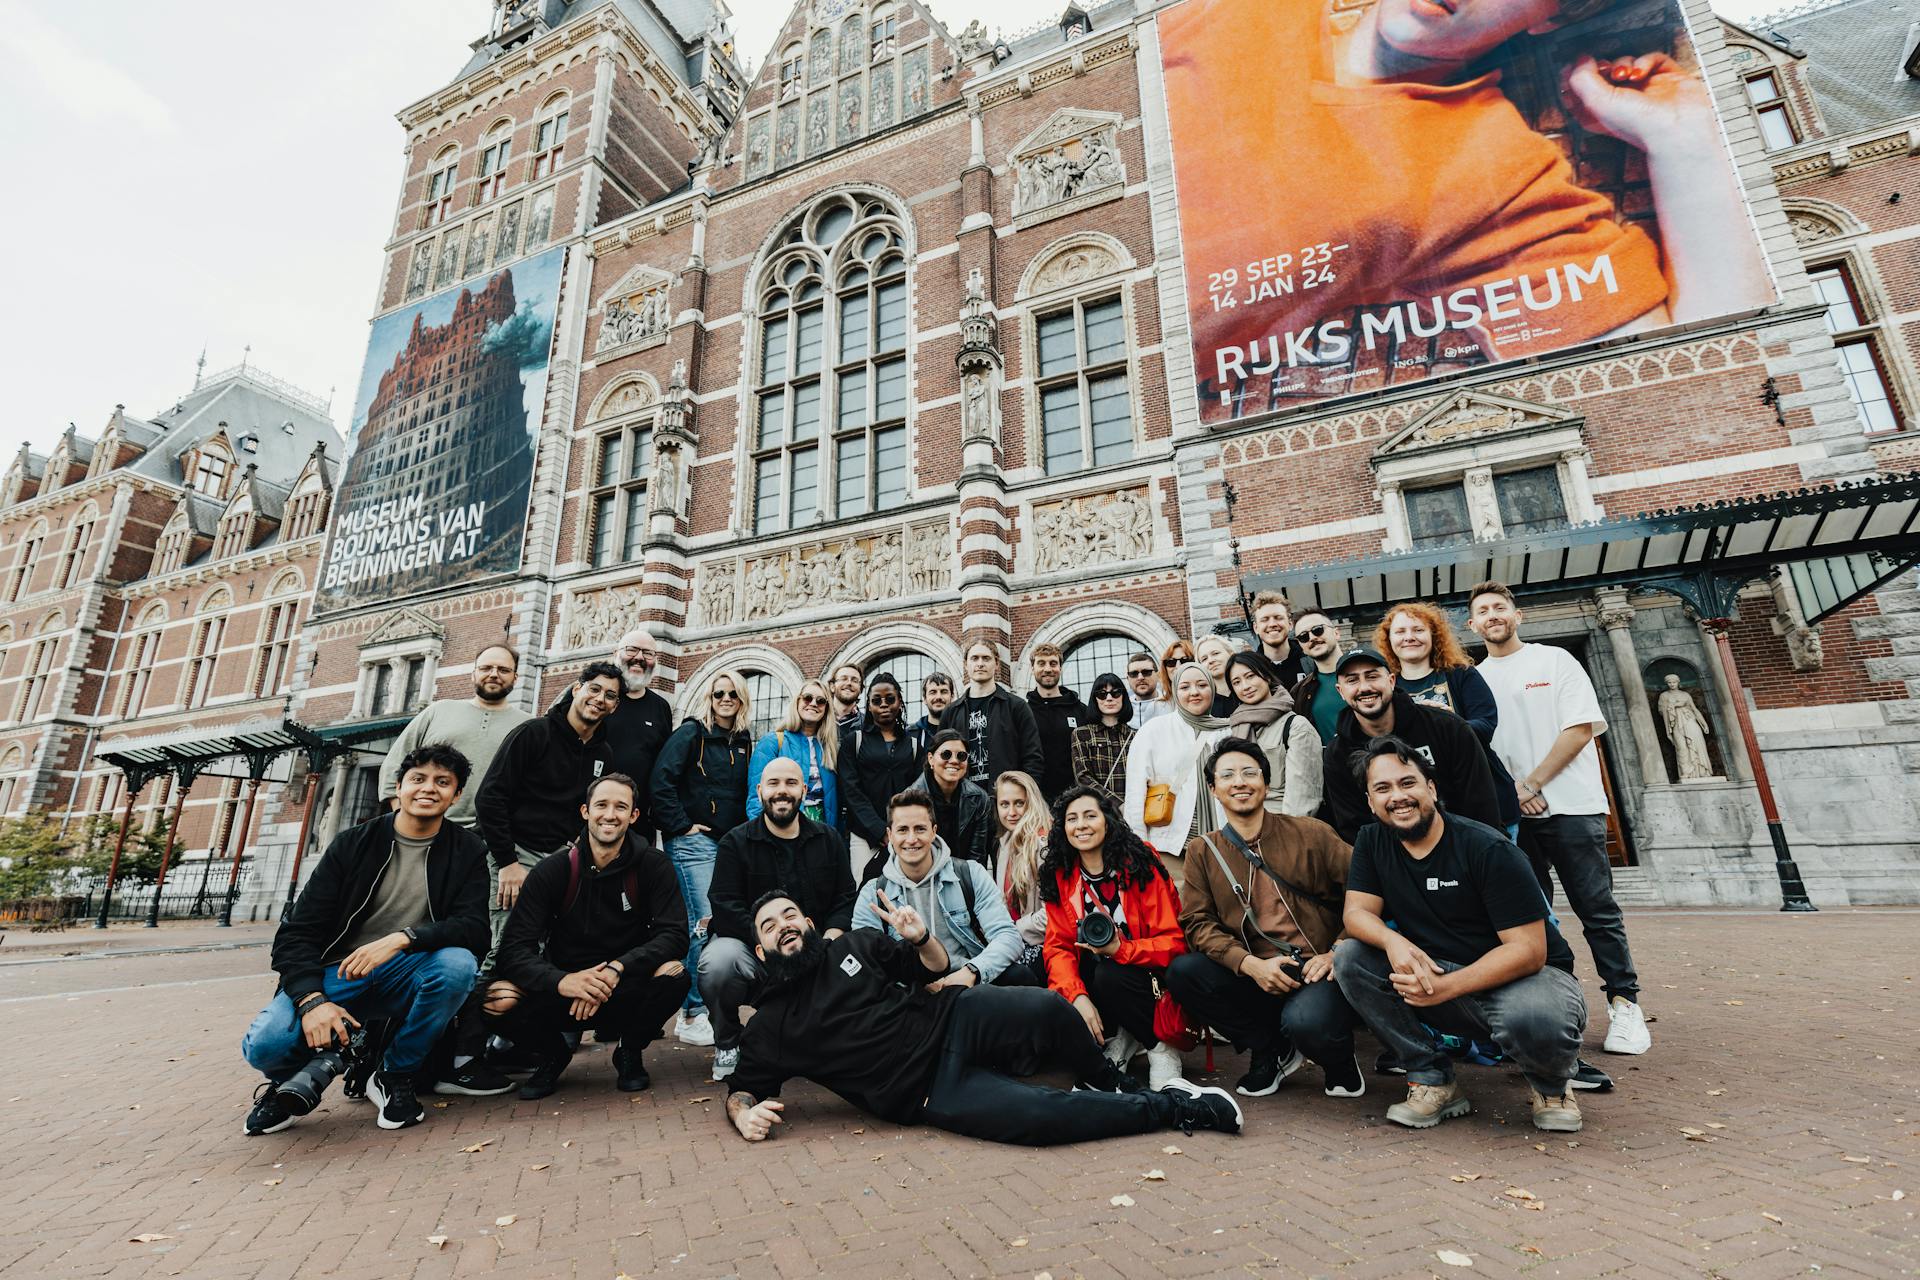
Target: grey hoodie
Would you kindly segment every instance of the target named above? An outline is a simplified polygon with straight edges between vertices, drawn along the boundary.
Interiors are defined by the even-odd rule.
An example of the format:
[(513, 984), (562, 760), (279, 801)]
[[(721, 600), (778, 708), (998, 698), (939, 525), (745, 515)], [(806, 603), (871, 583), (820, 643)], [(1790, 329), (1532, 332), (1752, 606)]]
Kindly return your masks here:
[[(932, 864), (922, 880), (908, 881), (891, 851), (879, 875), (865, 883), (859, 890), (852, 918), (853, 928), (889, 929), (877, 914), (877, 893), (884, 888), (894, 907), (912, 905), (947, 950), (953, 967), (972, 960), (989, 983), (1021, 953), (1023, 943), (988, 869), (970, 860), (953, 858), (947, 845), (936, 836)], [(959, 879), (964, 876), (971, 882), (978, 927), (985, 937), (976, 936), (968, 917), (964, 892)]]

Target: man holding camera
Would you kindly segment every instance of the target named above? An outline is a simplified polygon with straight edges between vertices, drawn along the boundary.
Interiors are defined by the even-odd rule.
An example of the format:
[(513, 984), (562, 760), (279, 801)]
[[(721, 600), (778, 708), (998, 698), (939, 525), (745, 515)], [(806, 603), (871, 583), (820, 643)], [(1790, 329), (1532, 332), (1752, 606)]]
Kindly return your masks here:
[(1272, 813), (1264, 807), (1271, 766), (1262, 748), (1245, 738), (1224, 738), (1206, 762), (1210, 789), (1227, 825), (1187, 842), (1180, 919), (1192, 949), (1171, 961), (1166, 985), (1193, 1017), (1251, 1053), (1250, 1068), (1235, 1087), (1243, 1096), (1269, 1096), (1309, 1058), (1321, 1065), (1328, 1097), (1359, 1097), (1365, 1084), (1354, 1055), (1355, 1014), (1332, 979), (1332, 952), (1341, 933), (1341, 913), (1351, 849), (1329, 826), (1315, 819)]
[(443, 817), (469, 781), (469, 763), (457, 750), (433, 743), (416, 749), (401, 762), (397, 809), (338, 835), (328, 847), (272, 942), (271, 964), (280, 977), (280, 990), (248, 1029), (241, 1048), (248, 1063), (266, 1075), (243, 1127), (249, 1137), (279, 1131), (312, 1110), (355, 1046), (355, 1033), (367, 1018), (395, 1019), (395, 1029), (366, 1087), (382, 1129), (400, 1129), (419, 1123), (425, 1115), (415, 1093), (414, 1074), (469, 992), (489, 942), (487, 848), (478, 836)]
[(651, 1084), (640, 1055), (685, 999), (691, 983), (683, 962), (690, 936), (675, 870), (665, 854), (649, 845), (634, 825), (639, 787), (625, 774), (613, 773), (594, 780), (580, 809), (586, 831), (570, 847), (543, 860), (529, 874), (501, 938), (496, 980), (485, 991), (485, 1011), (504, 1026), (510, 1039), (540, 1055), (540, 1064), (519, 1089), (520, 1098), (533, 1101), (553, 1093), (574, 1052), (564, 1033), (590, 1029), (620, 1039), (613, 1061), (619, 1090), (636, 1093)]

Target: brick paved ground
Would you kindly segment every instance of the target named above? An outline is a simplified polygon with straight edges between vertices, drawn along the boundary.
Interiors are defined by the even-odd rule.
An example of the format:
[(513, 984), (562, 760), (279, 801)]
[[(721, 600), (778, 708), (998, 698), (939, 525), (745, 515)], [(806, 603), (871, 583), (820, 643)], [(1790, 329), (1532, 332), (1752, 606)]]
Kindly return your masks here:
[[(378, 1277), (853, 1276), (1506, 1276), (1887, 1276), (1920, 1272), (1920, 1106), (1917, 912), (1827, 912), (1814, 917), (1644, 913), (1629, 919), (1657, 1043), (1645, 1059), (1606, 1058), (1621, 1087), (1587, 1101), (1588, 1128), (1573, 1140), (1531, 1130), (1523, 1082), (1508, 1073), (1466, 1069), (1477, 1114), (1422, 1135), (1386, 1126), (1380, 1114), (1399, 1086), (1374, 1076), (1364, 1100), (1328, 1101), (1304, 1078), (1250, 1107), (1246, 1137), (1155, 1135), (1048, 1152), (1008, 1149), (870, 1120), (811, 1087), (791, 1092), (787, 1134), (751, 1147), (727, 1129), (703, 1053), (664, 1046), (649, 1054), (656, 1088), (631, 1100), (613, 1091), (605, 1052), (584, 1054), (551, 1100), (454, 1100), (409, 1132), (377, 1131), (366, 1108), (336, 1100), (283, 1135), (247, 1140), (239, 1132), (252, 1084), (236, 1053), (241, 1028), (272, 989), (260, 950), (0, 965), (0, 1273), (27, 1276)], [(1443, 1249), (1471, 1256), (1471, 1272), (1441, 1263)]]

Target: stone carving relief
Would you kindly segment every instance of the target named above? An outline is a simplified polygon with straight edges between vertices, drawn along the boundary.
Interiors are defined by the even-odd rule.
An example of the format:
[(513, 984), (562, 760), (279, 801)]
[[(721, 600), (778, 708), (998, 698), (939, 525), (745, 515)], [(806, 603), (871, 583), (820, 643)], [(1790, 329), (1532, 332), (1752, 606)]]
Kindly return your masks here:
[(1127, 178), (1118, 143), (1119, 118), (1110, 114), (1070, 111), (1061, 112), (1025, 141), (1012, 158), (1014, 177), (1013, 213), (1017, 227), (1076, 210), (1120, 194)]
[(560, 650), (566, 652), (595, 648), (605, 648), (640, 621), (642, 602), (641, 587), (629, 585), (573, 594), (569, 597), (565, 613), (565, 623)]
[(601, 298), (602, 318), (595, 346), (595, 354), (633, 343), (664, 341), (671, 327), (670, 279), (661, 273), (636, 269)]
[(904, 529), (897, 528), (829, 543), (809, 544), (763, 556), (712, 562), (701, 566), (695, 596), (702, 625), (713, 627), (777, 618), (787, 613), (832, 604), (861, 604), (949, 590), (952, 578), (950, 526), (945, 521)]
[(1032, 509), (1033, 572), (1045, 574), (1145, 558), (1154, 552), (1154, 540), (1149, 489), (1144, 487), (1100, 495), (1081, 496)]
[(1029, 291), (1036, 294), (1073, 286), (1111, 273), (1119, 268), (1119, 262), (1109, 250), (1096, 245), (1086, 245), (1073, 248), (1056, 256), (1034, 277)]
[(671, 514), (677, 518), (683, 516), (683, 497), (686, 489), (683, 483), (683, 452), (679, 439), (667, 436), (656, 436), (654, 443), (654, 472), (649, 484), (650, 511)]
[(1001, 426), (999, 405), (1003, 360), (997, 341), (997, 323), (992, 306), (986, 299), (983, 273), (976, 267), (969, 272), (966, 295), (960, 311), (961, 349), (955, 360), (960, 373), (963, 441), (986, 440), (998, 446)]
[(624, 413), (645, 408), (655, 403), (657, 397), (650, 383), (641, 379), (625, 383), (606, 400), (592, 420), (598, 421), (614, 417)]
[(1798, 211), (1789, 213), (1789, 224), (1796, 242), (1803, 245), (1836, 238), (1842, 235), (1841, 229), (1831, 222), (1814, 214)]
[(1776, 569), (1768, 578), (1776, 612), (1769, 626), (1784, 642), (1792, 669), (1799, 673), (1818, 671), (1824, 666), (1824, 645), (1820, 633), (1806, 622), (1791, 581), (1786, 574)]
[(1467, 472), (1464, 478), (1465, 495), (1475, 540), (1487, 541), (1500, 539), (1504, 533), (1499, 513), (1496, 493), (1491, 470), (1487, 468), (1476, 468)]

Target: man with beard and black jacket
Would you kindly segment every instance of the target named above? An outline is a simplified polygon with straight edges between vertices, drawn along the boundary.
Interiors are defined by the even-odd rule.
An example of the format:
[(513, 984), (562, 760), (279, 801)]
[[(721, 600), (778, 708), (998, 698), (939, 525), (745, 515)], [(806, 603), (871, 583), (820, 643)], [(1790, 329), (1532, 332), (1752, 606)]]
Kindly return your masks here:
[(1396, 687), (1394, 676), (1377, 650), (1362, 646), (1351, 649), (1339, 661), (1333, 678), (1348, 708), (1339, 715), (1334, 740), (1326, 747), (1324, 777), (1330, 821), (1342, 838), (1351, 844), (1364, 824), (1375, 820), (1350, 761), (1374, 740), (1391, 735), (1419, 750), (1432, 766), (1441, 801), (1448, 812), (1503, 829), (1499, 799), (1482, 743), (1463, 719), (1442, 709), (1424, 706)]
[[(650, 687), (658, 663), (658, 651), (650, 630), (642, 624), (624, 633), (616, 644), (611, 665), (621, 679), (621, 692), (601, 727), (608, 754), (608, 769), (639, 780), (644, 790), (661, 750), (675, 727), (669, 702)], [(651, 842), (657, 829), (657, 816), (650, 811), (651, 793), (643, 793), (633, 825)], [(549, 710), (563, 710), (568, 696), (563, 694)]]
[(622, 684), (619, 669), (609, 662), (595, 662), (584, 669), (566, 697), (543, 716), (515, 727), (503, 742), (481, 785), (476, 805), (479, 830), (498, 869), (498, 897), (493, 916), (494, 946), (531, 868), (549, 854), (564, 849), (579, 831), (578, 808), (593, 780), (611, 771), (602, 725), (618, 704)]
[(791, 758), (776, 756), (764, 767), (758, 786), (762, 814), (730, 830), (718, 843), (710, 889), (711, 929), (698, 961), (697, 982), (707, 1004), (714, 1035), (713, 1080), (726, 1080), (738, 1062), (741, 1030), (740, 1007), (754, 1004), (765, 974), (752, 949), (754, 933), (750, 903), (775, 887), (791, 893), (834, 936), (849, 929), (855, 894), (846, 846), (835, 829), (805, 817), (800, 810), (807, 786), (798, 763)]
[[(331, 1078), (347, 1065), (338, 1056), (366, 1020), (384, 1017), (397, 1023), (367, 1087), (381, 1129), (405, 1128), (425, 1119), (412, 1078), (471, 989), (487, 942), (487, 848), (476, 835), (443, 817), (468, 782), (469, 764), (458, 751), (439, 743), (417, 748), (399, 763), (396, 809), (334, 837), (272, 940), (271, 965), (281, 978), (278, 993), (247, 1030), (241, 1050), (247, 1061), (266, 1076), (242, 1130), (250, 1137), (280, 1131), (314, 1109)], [(322, 1052), (335, 1055), (330, 1066), (313, 1062)]]
[(1047, 766), (1033, 712), (1025, 701), (997, 683), (998, 657), (994, 644), (981, 639), (968, 647), (965, 656), (967, 687), (944, 711), (938, 727), (959, 731), (966, 739), (970, 755), (969, 778), (993, 796), (999, 775), (1010, 770), (1024, 771), (1038, 780)]
[[(1240, 1132), (1242, 1111), (1226, 1091), (1175, 1080), (1159, 1092), (1141, 1091), (1108, 1061), (1077, 1012), (1049, 990), (985, 986), (928, 991), (950, 968), (947, 949), (912, 906), (896, 907), (880, 892), (873, 908), (890, 933), (868, 928), (826, 938), (792, 897), (773, 889), (755, 901), (752, 917), (757, 951), (769, 976), (747, 1029), (726, 1107), (729, 1119), (748, 1141), (764, 1141), (784, 1122), (778, 1093), (793, 1076), (810, 1079), (882, 1119), (901, 1124), (922, 1123), (990, 1141), (1043, 1146), (1172, 1128)], [(1084, 1089), (1068, 1091), (1015, 1080), (1048, 1068), (1065, 1068)]]
[(672, 864), (631, 826), (640, 789), (627, 775), (611, 773), (594, 781), (580, 810), (586, 830), (566, 851), (549, 856), (530, 872), (502, 936), (497, 979), (486, 991), (485, 1008), (516, 1044), (542, 1055), (542, 1062), (518, 1089), (521, 1099), (537, 1100), (553, 1093), (574, 1052), (565, 1035), (590, 1030), (619, 1036), (613, 1060), (618, 1089), (635, 1093), (651, 1085), (641, 1055), (685, 999), (691, 982), (683, 962), (689, 938), (685, 909)]
[(1043, 643), (1034, 648), (1030, 657), (1030, 667), (1035, 686), (1026, 697), (1036, 726), (1044, 762), (1042, 772), (1036, 777), (1049, 804), (1074, 785), (1071, 753), (1074, 730), (1094, 718), (1077, 693), (1061, 684), (1062, 651), (1055, 644)]

